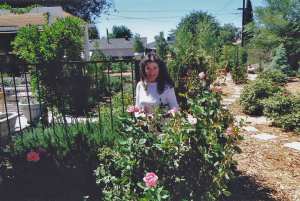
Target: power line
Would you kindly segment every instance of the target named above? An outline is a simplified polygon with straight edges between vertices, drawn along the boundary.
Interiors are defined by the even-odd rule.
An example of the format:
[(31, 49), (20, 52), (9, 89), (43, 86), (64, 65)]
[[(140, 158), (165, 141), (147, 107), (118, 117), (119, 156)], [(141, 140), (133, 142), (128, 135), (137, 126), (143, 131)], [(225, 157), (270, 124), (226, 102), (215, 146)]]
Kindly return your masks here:
[(221, 11), (230, 4), (233, 0), (231, 0), (229, 3), (216, 13), (215, 15)]

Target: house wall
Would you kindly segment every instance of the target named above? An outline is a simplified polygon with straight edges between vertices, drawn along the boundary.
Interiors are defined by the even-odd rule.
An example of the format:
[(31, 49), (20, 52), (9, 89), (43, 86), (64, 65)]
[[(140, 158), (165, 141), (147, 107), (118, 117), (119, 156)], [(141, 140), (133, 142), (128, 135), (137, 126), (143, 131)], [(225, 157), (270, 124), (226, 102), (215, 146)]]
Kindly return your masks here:
[(122, 56), (133, 56), (134, 54), (133, 48), (125, 48), (123, 49), (101, 49), (104, 54), (108, 56), (111, 54), (112, 57), (118, 57), (120, 54), (121, 52)]

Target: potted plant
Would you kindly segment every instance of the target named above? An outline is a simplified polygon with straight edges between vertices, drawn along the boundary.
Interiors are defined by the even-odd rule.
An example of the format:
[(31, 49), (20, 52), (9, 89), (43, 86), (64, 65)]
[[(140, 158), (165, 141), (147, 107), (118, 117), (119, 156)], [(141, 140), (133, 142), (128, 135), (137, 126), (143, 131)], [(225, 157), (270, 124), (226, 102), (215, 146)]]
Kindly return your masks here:
[[(20, 104), (19, 105), (21, 109), (23, 114), (27, 120), (27, 123), (30, 124), (31, 122), (30, 116), (31, 114), (32, 122), (33, 123), (39, 120), (42, 114), (43, 108), (44, 103), (42, 102), (40, 103), (36, 97), (30, 98), (30, 104), (28, 102), (28, 97), (24, 97), (20, 100)], [(29, 110), (29, 105), (30, 105), (30, 109)]]

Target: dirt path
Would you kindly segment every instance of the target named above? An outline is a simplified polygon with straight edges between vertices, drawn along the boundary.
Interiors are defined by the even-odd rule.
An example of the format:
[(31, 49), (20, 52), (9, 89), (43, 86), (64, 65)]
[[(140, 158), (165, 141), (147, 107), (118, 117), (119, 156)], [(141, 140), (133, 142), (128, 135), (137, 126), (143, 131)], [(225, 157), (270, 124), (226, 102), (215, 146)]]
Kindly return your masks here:
[[(238, 143), (243, 152), (240, 154), (235, 154), (233, 158), (238, 162), (236, 171), (238, 175), (238, 177), (230, 182), (227, 189), (232, 192), (232, 196), (219, 198), (222, 200), (296, 200), (300, 200), (300, 190), (299, 186), (300, 182), (300, 150), (288, 147), (286, 146), (292, 143), (300, 143), (300, 136), (292, 132), (286, 132), (279, 128), (273, 126), (271, 122), (264, 121), (262, 117), (258, 118), (254, 118), (252, 117), (252, 123), (250, 126), (258, 130), (256, 131), (241, 131), (240, 134), (244, 136), (244, 140)], [(222, 99), (228, 99), (233, 97), (237, 92), (236, 88), (241, 88), (241, 85), (234, 85), (231, 80), (226, 80), (227, 86), (223, 88), (226, 95)], [(231, 105), (227, 105), (228, 109), (232, 112), (234, 116), (248, 116), (244, 114), (240, 105), (233, 101)], [(295, 95), (300, 91), (300, 83), (299, 79), (296, 79), (288, 84), (286, 88), (291, 90)], [(269, 140), (256, 138), (263, 135), (273, 137)], [(259, 119), (256, 121), (253, 119)]]

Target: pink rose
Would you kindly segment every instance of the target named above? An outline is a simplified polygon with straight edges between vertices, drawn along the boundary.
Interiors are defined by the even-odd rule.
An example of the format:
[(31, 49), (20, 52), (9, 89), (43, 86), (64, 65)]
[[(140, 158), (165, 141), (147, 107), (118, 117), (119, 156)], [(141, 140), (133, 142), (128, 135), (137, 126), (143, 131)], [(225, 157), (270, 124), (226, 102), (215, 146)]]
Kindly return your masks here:
[(147, 173), (145, 177), (143, 179), (146, 184), (147, 187), (156, 186), (158, 178), (154, 173)]
[(30, 161), (37, 162), (39, 159), (40, 161), (39, 154), (35, 152), (29, 152), (27, 155), (27, 161)]
[(195, 125), (197, 122), (197, 118), (194, 118), (192, 117), (188, 119), (188, 120), (191, 125)]
[(179, 110), (174, 106), (172, 109), (173, 110), (176, 112)]
[(128, 106), (126, 110), (127, 112), (132, 113), (134, 110), (134, 106)]
[(284, 96), (288, 96), (288, 94), (284, 94)]
[(46, 149), (42, 148), (40, 148), (36, 150), (38, 151), (36, 152), (41, 153), (46, 153)]
[(0, 177), (0, 186), (2, 184), (3, 180), (1, 176)]
[(187, 118), (188, 119), (194, 118), (193, 117), (193, 116), (189, 114)]
[(135, 106), (134, 108), (134, 112), (139, 112), (139, 108)]
[(148, 114), (147, 116), (147, 120), (150, 121), (155, 117), (151, 114)]
[(128, 106), (126, 110), (126, 111), (130, 113), (135, 112), (139, 112), (139, 108), (134, 106)]
[(232, 131), (232, 127), (228, 127), (226, 130), (226, 135), (236, 137), (236, 134)]
[(215, 87), (212, 89), (216, 92), (220, 92), (222, 89), (222, 87), (220, 85), (219, 87)]
[(210, 86), (210, 89), (214, 89), (214, 85), (212, 83)]
[(200, 72), (202, 73), (199, 73), (199, 77), (202, 78), (206, 77), (205, 76), (204, 72)]

